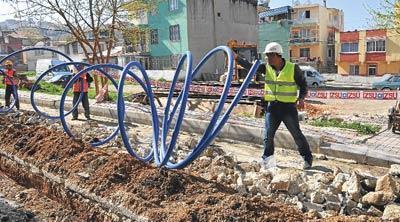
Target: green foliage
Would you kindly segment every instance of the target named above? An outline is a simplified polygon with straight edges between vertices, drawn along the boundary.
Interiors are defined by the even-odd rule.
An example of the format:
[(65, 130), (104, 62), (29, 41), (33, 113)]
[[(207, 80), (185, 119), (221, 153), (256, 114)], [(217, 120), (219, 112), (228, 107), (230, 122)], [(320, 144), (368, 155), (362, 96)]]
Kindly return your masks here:
[(365, 124), (358, 122), (346, 122), (340, 119), (337, 119), (333, 118), (331, 119), (319, 119), (311, 121), (310, 124), (314, 126), (323, 127), (332, 127), (348, 129), (352, 129), (363, 135), (375, 134), (376, 133), (380, 131), (381, 127), (376, 125), (369, 124)]
[(27, 72), (22, 72), (18, 74), (20, 75), (24, 75), (28, 77), (35, 77), (36, 76), (36, 72), (34, 71), (25, 71)]
[(377, 28), (383, 28), (394, 29), (398, 32), (400, 32), (400, 1), (398, 0), (380, 0), (380, 4), (379, 7), (374, 8), (370, 8), (368, 9), (370, 13), (374, 18)]
[(53, 95), (61, 95), (63, 91), (63, 88), (59, 85), (42, 81), (41, 83), (40, 81), (40, 89), (36, 91), (38, 92), (45, 93)]
[(161, 82), (165, 82), (168, 81), (164, 78), (162, 77), (157, 80)]

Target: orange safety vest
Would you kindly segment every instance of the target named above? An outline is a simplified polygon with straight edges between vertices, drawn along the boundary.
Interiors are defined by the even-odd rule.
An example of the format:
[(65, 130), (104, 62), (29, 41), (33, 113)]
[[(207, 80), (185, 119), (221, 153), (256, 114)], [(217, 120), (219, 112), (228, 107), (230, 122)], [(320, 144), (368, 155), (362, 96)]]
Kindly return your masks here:
[(82, 92), (81, 89), (81, 83), (82, 85), (81, 81), (83, 81), (83, 92), (88, 92), (88, 84), (86, 76), (86, 74), (82, 75), (81, 75), (79, 79), (73, 84), (73, 92)]
[[(8, 85), (14, 85), (12, 84), (17, 85), (18, 83), (19, 82), (15, 79), (13, 79), (14, 75), (17, 72), (13, 69), (7, 69), (5, 72), (5, 74), (10, 78), (4, 77), (2, 78), (5, 78), (5, 84)], [(12, 80), (13, 82), (10, 81)]]

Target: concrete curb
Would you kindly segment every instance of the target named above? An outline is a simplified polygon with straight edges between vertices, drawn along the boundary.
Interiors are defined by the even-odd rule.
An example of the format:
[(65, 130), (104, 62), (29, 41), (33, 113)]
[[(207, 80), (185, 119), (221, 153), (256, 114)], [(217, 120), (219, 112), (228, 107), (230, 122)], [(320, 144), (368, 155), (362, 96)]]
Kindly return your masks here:
[[(393, 164), (400, 164), (400, 157), (394, 156), (374, 149), (373, 147), (352, 145), (335, 144), (331, 144), (328, 146), (321, 146), (322, 142), (323, 142), (321, 136), (311, 135), (305, 135), (309, 143), (313, 153), (318, 153), (334, 157), (346, 159), (351, 159), (363, 164), (367, 164), (387, 167)], [(217, 138), (241, 141), (259, 145), (263, 144), (264, 129), (259, 127), (244, 126), (237, 124), (227, 123), (221, 130)], [(185, 132), (202, 134), (210, 123), (208, 121), (186, 118), (183, 121), (181, 129)], [(295, 150), (297, 146), (295, 144), (294, 140), (288, 131), (284, 130), (281, 130), (276, 133), (275, 142), (276, 147)], [(126, 111), (126, 117), (128, 121), (140, 124), (150, 125), (151, 123), (150, 114), (136, 111)], [(93, 115), (116, 119), (117, 115), (116, 110), (104, 107), (98, 107), (96, 106), (90, 110)], [(37, 98), (36, 101), (39, 106), (41, 106), (55, 109), (59, 109), (59, 100), (50, 100)], [(29, 97), (24, 96), (20, 96), (21, 103), (30, 103)], [(66, 105), (67, 108), (71, 108), (71, 105)], [(80, 111), (83, 111), (81, 107), (79, 107)]]
[(332, 144), (329, 146), (321, 146), (317, 152), (325, 155), (339, 158), (356, 160), (355, 161), (358, 163), (379, 166), (385, 167), (389, 167), (393, 164), (400, 164), (400, 157), (396, 156), (377, 150), (372, 147), (356, 145)]
[[(262, 145), (264, 137), (264, 129), (259, 127), (253, 127), (240, 125), (238, 124), (226, 123), (216, 138), (222, 139), (226, 139), (252, 143)], [(207, 121), (189, 118), (184, 118), (181, 128), (185, 132), (202, 134), (209, 125), (209, 121)], [(280, 130), (276, 132), (275, 145), (278, 147), (289, 149), (296, 149), (296, 145), (290, 133), (285, 130)], [(128, 121), (147, 125), (151, 125), (151, 118), (150, 114), (134, 111), (126, 111), (126, 117)], [(91, 108), (91, 114), (108, 118), (117, 119), (117, 111), (109, 108), (94, 106), (96, 108)], [(35, 102), (40, 106), (46, 107), (54, 109), (59, 109), (59, 100), (52, 100), (36, 98)], [(320, 147), (321, 141), (321, 136), (305, 135), (310, 145), (311, 149), (315, 152)], [(30, 99), (24, 96), (20, 96), (20, 102), (30, 104)], [(71, 108), (71, 104), (66, 104), (65, 108)], [(82, 107), (79, 107), (80, 112), (83, 112)]]

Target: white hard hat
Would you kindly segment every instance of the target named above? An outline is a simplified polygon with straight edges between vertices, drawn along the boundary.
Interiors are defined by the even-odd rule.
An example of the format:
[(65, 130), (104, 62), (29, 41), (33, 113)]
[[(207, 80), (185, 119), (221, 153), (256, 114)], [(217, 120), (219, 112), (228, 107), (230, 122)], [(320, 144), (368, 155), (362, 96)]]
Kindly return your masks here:
[(272, 43), (267, 44), (264, 51), (264, 54), (269, 53), (276, 53), (282, 55), (283, 51), (282, 47), (279, 43), (275, 42), (270, 42)]

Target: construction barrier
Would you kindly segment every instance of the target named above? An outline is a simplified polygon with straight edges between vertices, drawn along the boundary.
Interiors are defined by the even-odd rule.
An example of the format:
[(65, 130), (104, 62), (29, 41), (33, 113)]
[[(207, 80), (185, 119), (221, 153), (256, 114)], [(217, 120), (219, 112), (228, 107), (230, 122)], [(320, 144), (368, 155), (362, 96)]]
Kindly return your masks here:
[[(306, 98), (313, 99), (354, 99), (377, 100), (397, 100), (399, 96), (397, 91), (389, 91), (367, 90), (309, 90)], [(207, 95), (220, 95), (223, 89), (223, 86), (199, 85), (190, 85), (190, 92)], [(253, 97), (260, 97), (260, 98), (264, 96), (264, 89), (256, 88), (247, 88), (245, 91), (244, 96)], [(153, 88), (162, 89), (170, 89), (172, 83), (168, 82), (152, 81), (151, 83)], [(229, 95), (232, 96), (236, 95), (239, 88), (237, 87), (231, 87), (229, 91)], [(179, 83), (175, 86), (175, 90), (181, 90), (183, 83)]]

